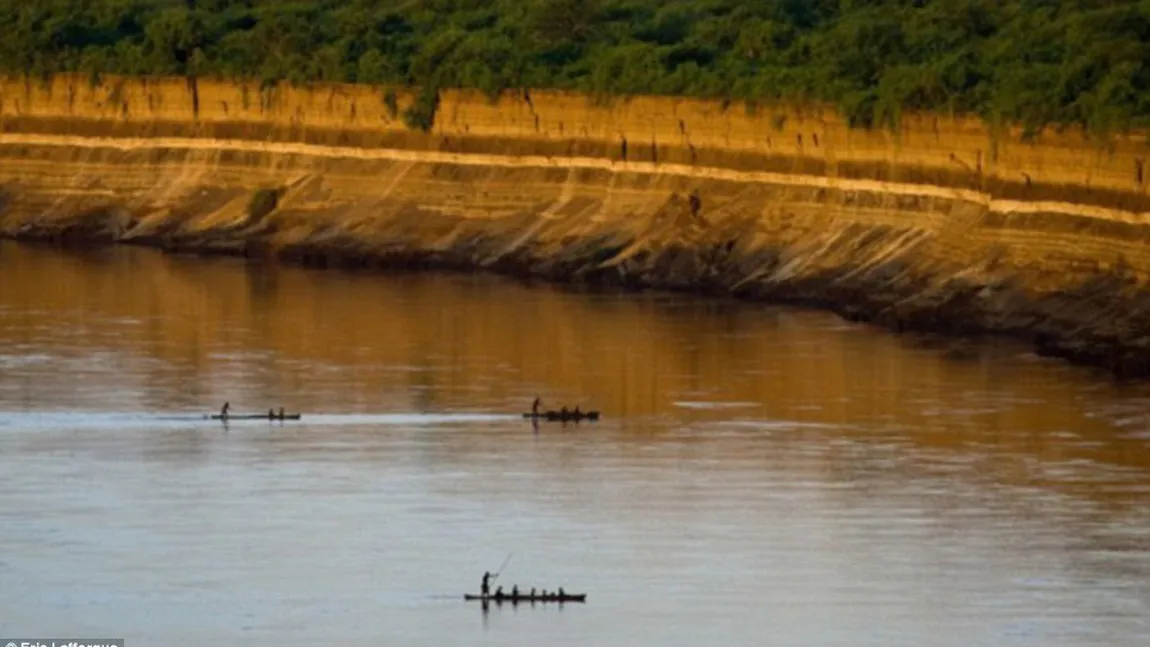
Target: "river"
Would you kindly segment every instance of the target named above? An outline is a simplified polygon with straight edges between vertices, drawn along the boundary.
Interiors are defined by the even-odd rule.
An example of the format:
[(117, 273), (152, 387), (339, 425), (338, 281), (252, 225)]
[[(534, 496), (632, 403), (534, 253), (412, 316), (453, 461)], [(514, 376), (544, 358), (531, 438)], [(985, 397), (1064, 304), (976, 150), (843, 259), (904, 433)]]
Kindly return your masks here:
[[(130, 645), (271, 644), (501, 645), (1068, 646), (1150, 644), (1150, 388), (1036, 356), (1014, 343), (898, 336), (816, 312), (665, 294), (584, 293), (484, 276), (356, 273), (176, 256), (134, 248), (69, 251), (0, 244), (0, 637), (121, 637)], [(506, 562), (496, 585), (587, 592), (587, 604), (482, 606), (461, 597)], [(518, 416), (538, 394), (546, 405), (600, 409), (597, 424), (533, 426)], [(304, 413), (301, 422), (203, 420), (227, 401), (237, 413), (283, 408)]]

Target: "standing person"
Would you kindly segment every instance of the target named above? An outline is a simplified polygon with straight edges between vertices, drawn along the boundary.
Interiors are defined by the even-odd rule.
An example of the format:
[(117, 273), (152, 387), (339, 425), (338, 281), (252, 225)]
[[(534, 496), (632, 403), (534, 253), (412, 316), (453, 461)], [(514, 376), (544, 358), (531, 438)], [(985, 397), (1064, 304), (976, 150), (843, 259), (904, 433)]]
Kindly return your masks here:
[(488, 596), (490, 591), (489, 586), (489, 582), (492, 576), (491, 576), (490, 572), (485, 572), (482, 579), (481, 588), (481, 594), (484, 596)]

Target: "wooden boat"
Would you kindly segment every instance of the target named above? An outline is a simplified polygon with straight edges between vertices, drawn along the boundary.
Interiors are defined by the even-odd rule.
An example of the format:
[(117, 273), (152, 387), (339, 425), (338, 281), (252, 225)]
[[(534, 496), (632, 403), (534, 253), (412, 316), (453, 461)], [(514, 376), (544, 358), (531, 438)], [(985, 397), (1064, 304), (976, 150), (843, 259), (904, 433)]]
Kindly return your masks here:
[(227, 415), (213, 414), (207, 417), (212, 420), (222, 420), (226, 421), (231, 420), (301, 420), (301, 414), (297, 413), (292, 414), (286, 413), (282, 415), (278, 414), (265, 413), (263, 414), (229, 414)]
[(509, 594), (497, 595), (492, 594), (488, 595), (464, 594), (465, 601), (480, 601), (501, 603), (505, 602), (514, 603), (559, 603), (574, 602), (581, 603), (585, 602), (587, 595), (566, 593), (561, 596), (557, 594), (533, 595), (521, 593), (515, 597)]
[(600, 417), (599, 411), (581, 411), (577, 413), (571, 410), (565, 411), (559, 411), (549, 410), (544, 412), (534, 413), (526, 413), (522, 414), (524, 419), (542, 420), (551, 421), (561, 421), (565, 422), (572, 421), (577, 422), (585, 420), (592, 421), (597, 421)]

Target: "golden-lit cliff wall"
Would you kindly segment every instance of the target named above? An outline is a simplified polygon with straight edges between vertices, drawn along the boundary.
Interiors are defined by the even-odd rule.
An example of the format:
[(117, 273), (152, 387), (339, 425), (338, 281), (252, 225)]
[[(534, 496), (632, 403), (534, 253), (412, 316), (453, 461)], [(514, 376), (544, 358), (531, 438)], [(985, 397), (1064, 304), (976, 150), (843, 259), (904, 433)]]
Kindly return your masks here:
[(1066, 200), (1107, 206), (1145, 210), (1147, 141), (1143, 134), (1126, 135), (1101, 143), (1074, 129), (1028, 137), (1014, 126), (991, 131), (978, 119), (935, 115), (905, 115), (899, 131), (850, 129), (832, 109), (650, 97), (600, 99), (548, 91), (508, 92), (494, 101), (477, 92), (443, 91), (432, 134), (413, 132), (404, 125), (402, 115), (414, 98), (410, 91), (361, 86), (263, 87), (256, 83), (170, 78), (148, 79), (105, 77), (96, 83), (84, 76), (59, 76), (48, 79), (8, 79), (0, 83), (0, 122), (6, 132), (50, 131), (83, 134), (152, 134), (289, 141), (364, 147), (391, 146), (464, 152), (606, 157), (634, 161), (924, 183), (985, 190), (995, 197)]
[[(688, 100), (640, 98), (600, 105), (587, 98), (540, 92), (506, 95), (495, 102), (473, 93), (445, 92), (433, 133), (412, 132), (401, 119), (413, 98), (409, 92), (354, 86), (296, 88), (178, 79), (105, 79), (96, 85), (79, 76), (48, 80), (10, 79), (0, 85), (0, 178), (9, 193), (1, 220), (105, 212), (112, 206), (147, 218), (211, 214), (198, 227), (242, 220), (251, 192), (260, 187), (289, 187), (280, 211), (295, 209), (320, 222), (354, 213), (357, 235), (397, 214), (428, 212), (473, 218), (541, 213), (551, 217), (575, 214), (586, 221), (625, 220), (629, 225), (660, 212), (672, 194), (700, 189), (708, 219), (754, 218), (776, 238), (818, 246), (848, 223), (909, 228), (927, 235), (945, 260), (969, 263), (991, 257), (1043, 275), (1083, 274), (1120, 265), (1142, 278), (1150, 274), (1143, 238), (1145, 202), (1141, 135), (1121, 138), (1106, 149), (1076, 134), (1049, 134), (1027, 144), (1015, 134), (993, 135), (974, 120), (908, 116), (901, 132), (851, 130), (831, 113), (759, 107), (752, 115), (745, 106)], [(851, 260), (842, 253), (831, 264)]]
[(398, 114), (411, 103), (410, 93), (400, 91), (396, 96), (394, 105), (389, 109), (386, 90), (359, 86), (334, 86), (323, 88), (262, 87), (257, 83), (250, 84), (188, 80), (181, 78), (129, 78), (107, 77), (97, 83), (81, 76), (60, 75), (47, 79), (7, 78), (0, 86), (0, 109), (7, 123), (18, 122), (20, 118), (114, 122), (125, 122), (141, 125), (151, 122), (207, 126), (222, 124), (257, 123), (306, 128), (337, 128), (348, 132), (406, 130)]

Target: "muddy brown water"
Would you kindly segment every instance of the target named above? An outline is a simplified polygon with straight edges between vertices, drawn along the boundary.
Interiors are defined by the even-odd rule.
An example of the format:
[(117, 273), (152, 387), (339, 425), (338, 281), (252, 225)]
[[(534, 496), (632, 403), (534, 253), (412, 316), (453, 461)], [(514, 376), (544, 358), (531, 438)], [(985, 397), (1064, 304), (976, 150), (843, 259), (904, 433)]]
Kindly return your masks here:
[[(0, 637), (123, 636), (130, 644), (649, 645), (1069, 646), (1150, 644), (1150, 387), (1114, 384), (1098, 372), (1040, 358), (1011, 343), (897, 336), (820, 313), (674, 295), (583, 294), (480, 276), (347, 273), (173, 256), (142, 249), (63, 251), (0, 242)], [(585, 605), (483, 607), (461, 599), (510, 556), (497, 583), (589, 593)], [(548, 404), (599, 408), (605, 418), (596, 424), (532, 426), (517, 416), (537, 393)], [(281, 407), (304, 414), (300, 423), (203, 421), (226, 400), (240, 413)]]

